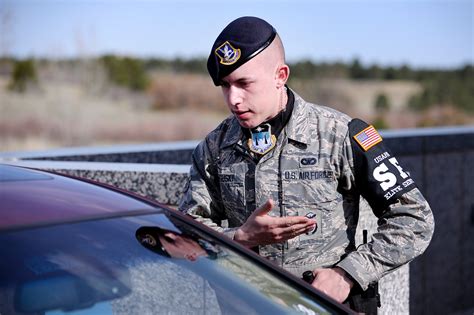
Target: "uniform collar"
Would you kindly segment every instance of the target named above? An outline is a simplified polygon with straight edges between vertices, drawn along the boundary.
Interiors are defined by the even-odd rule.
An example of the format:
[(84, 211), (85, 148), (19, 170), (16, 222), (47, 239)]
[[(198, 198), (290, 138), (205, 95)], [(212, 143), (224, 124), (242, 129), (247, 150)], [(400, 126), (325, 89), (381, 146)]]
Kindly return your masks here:
[(287, 138), (301, 143), (307, 144), (310, 142), (310, 138), (308, 125), (309, 113), (309, 106), (305, 106), (306, 102), (296, 93), (292, 90), (294, 97), (294, 106), (292, 115), (285, 128)]
[(242, 129), (236, 118), (232, 116), (228, 118), (230, 121), (228, 125), (228, 129), (224, 134), (226, 135), (222, 141), (220, 145), (221, 149), (235, 144), (240, 141), (241, 142), (242, 137), (243, 139), (243, 134)]

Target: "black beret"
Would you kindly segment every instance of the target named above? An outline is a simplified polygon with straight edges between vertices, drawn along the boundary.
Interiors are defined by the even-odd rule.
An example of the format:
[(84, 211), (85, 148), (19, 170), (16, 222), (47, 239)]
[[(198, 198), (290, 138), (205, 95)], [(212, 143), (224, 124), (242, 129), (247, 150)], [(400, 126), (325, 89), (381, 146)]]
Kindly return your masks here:
[(212, 47), (207, 64), (208, 71), (216, 86), (221, 85), (221, 79), (232, 73), (236, 69), (257, 55), (270, 45), (277, 34), (275, 29), (268, 22), (256, 17), (240, 17), (232, 22), (224, 28), (215, 41)]

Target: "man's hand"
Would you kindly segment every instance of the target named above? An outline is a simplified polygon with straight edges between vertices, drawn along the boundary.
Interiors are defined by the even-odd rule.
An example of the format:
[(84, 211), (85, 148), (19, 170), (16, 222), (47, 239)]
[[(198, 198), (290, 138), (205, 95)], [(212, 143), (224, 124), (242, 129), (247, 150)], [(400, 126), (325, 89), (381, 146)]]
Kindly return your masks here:
[(354, 285), (353, 281), (349, 278), (344, 270), (338, 267), (333, 268), (318, 268), (313, 271), (315, 278), (312, 284), (312, 286), (328, 295), (340, 303), (344, 302), (348, 296), (353, 285)]
[(284, 242), (301, 234), (311, 231), (316, 226), (316, 221), (303, 216), (277, 217), (268, 216), (268, 214), (274, 206), (274, 201), (269, 198), (263, 205), (256, 209), (243, 225), (237, 230), (233, 239), (245, 246), (250, 247), (261, 245), (265, 245)]

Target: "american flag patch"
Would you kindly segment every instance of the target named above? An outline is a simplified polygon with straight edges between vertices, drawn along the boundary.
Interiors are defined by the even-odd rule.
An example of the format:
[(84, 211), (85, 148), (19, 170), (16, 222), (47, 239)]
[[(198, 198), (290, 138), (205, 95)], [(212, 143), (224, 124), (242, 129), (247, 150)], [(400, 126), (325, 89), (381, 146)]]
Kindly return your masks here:
[(381, 137), (374, 127), (371, 124), (370, 126), (366, 128), (357, 134), (353, 137), (362, 148), (365, 151), (367, 151), (372, 147), (382, 141)]

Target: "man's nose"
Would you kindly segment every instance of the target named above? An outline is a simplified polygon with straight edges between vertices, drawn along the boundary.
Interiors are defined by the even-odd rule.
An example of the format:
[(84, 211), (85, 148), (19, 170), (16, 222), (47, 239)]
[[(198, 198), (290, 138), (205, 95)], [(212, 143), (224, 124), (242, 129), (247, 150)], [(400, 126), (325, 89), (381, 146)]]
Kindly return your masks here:
[(164, 235), (165, 237), (170, 239), (174, 241), (175, 240), (177, 239), (177, 235), (173, 234), (175, 233), (169, 232), (165, 232)]
[(238, 105), (242, 102), (241, 91), (237, 87), (231, 86), (230, 86), (228, 90), (227, 97), (228, 104), (234, 108), (234, 107)]

